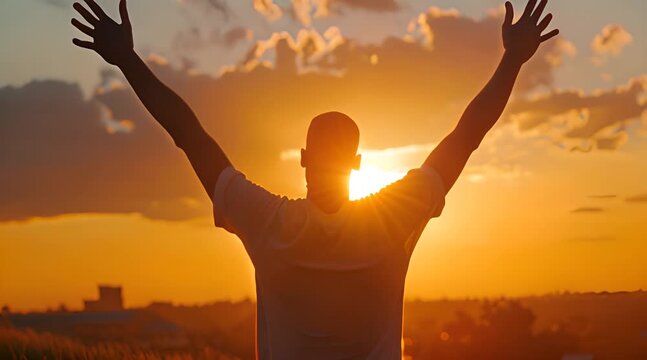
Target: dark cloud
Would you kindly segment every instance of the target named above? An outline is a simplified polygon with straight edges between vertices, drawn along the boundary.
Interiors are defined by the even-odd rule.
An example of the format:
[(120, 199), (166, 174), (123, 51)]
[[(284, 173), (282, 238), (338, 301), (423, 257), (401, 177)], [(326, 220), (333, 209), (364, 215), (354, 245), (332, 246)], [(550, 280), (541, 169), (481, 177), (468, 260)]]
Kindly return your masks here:
[(229, 7), (226, 2), (227, 1), (221, 0), (204, 0), (209, 4), (216, 10), (220, 12), (226, 16), (228, 16), (230, 9), (229, 11)]
[(546, 95), (533, 99), (515, 101), (507, 110), (508, 118), (517, 123), (522, 131), (537, 130), (548, 132), (560, 143), (567, 148), (573, 150), (589, 151), (594, 148), (602, 150), (615, 150), (627, 141), (626, 126), (629, 122), (640, 121), (643, 112), (647, 110), (647, 104), (639, 100), (647, 90), (647, 76), (642, 76), (631, 80), (627, 85), (587, 95), (579, 91), (553, 91)]
[[(393, 12), (401, 9), (399, 2), (395, 0), (337, 0), (317, 1), (313, 1), (314, 4), (319, 3), (320, 9), (319, 8), (320, 13), (327, 15), (336, 14), (340, 14), (344, 12), (344, 9), (355, 9), (376, 12)], [(299, 1), (293, 1), (294, 4)]]
[(595, 207), (581, 207), (571, 211), (571, 213), (599, 213), (607, 211), (603, 208)]
[[(108, 126), (104, 120), (125, 121), (124, 117), (111, 119), (110, 113), (95, 100), (85, 100), (78, 86), (56, 81), (38, 81), (19, 88), (7, 87), (0, 89), (0, 110), (3, 115), (0, 125), (0, 174), (0, 221), (53, 216), (68, 213), (84, 213), (88, 212), (115, 213), (139, 212), (154, 218), (190, 218), (210, 210), (192, 199), (201, 199), (181, 153), (172, 148), (166, 136), (142, 116), (132, 117), (132, 131), (119, 132)], [(134, 110), (138, 110), (134, 98), (130, 97), (121, 105)]]
[(400, 9), (400, 6), (396, 0), (337, 0), (332, 3), (336, 3), (350, 7), (355, 8), (364, 9), (383, 12), (388, 11), (395, 11)]
[(629, 197), (625, 200), (630, 203), (647, 203), (647, 194), (642, 194), (638, 195), (630, 197)]
[(398, 2), (394, 0), (292, 0), (290, 8), (288, 9), (293, 18), (296, 19), (306, 26), (312, 25), (313, 19), (326, 17), (343, 13), (345, 9), (356, 9), (377, 12), (391, 12), (399, 10), (400, 6)]
[(221, 43), (227, 47), (232, 47), (245, 40), (251, 40), (253, 35), (251, 30), (247, 29), (243, 27), (234, 27), (224, 32), (221, 36), (217, 38), (217, 41)]

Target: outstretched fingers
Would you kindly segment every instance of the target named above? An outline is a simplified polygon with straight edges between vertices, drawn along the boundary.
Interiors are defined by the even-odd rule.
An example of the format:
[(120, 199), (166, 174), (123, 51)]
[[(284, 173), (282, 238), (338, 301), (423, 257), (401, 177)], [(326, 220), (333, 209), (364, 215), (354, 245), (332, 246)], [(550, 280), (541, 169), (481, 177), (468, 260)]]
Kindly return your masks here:
[(556, 30), (553, 30), (548, 33), (541, 36), (541, 42), (544, 42), (554, 37), (559, 34), (559, 30), (558, 29), (554, 29)]
[(512, 4), (510, 1), (506, 1), (505, 6), (505, 11), (506, 9), (505, 15), (504, 26), (508, 26), (512, 25), (512, 23), (514, 16), (514, 9)]
[(127, 7), (127, 1), (125, 0), (121, 0), (119, 6), (119, 10), (121, 19), (123, 24), (130, 27), (131, 26), (128, 12)]
[(531, 16), (533, 11), (535, 8), (537, 1), (538, 0), (529, 0), (527, 5), (522, 16), (522, 17), (526, 17), (526, 18)]
[(95, 30), (91, 28), (74, 18), (73, 18), (71, 22), (73, 26), (74, 26), (82, 32), (87, 35), (93, 37), (94, 31)]
[(546, 29), (552, 20), (553, 16), (551, 13), (548, 13), (538, 25), (538, 29), (542, 32)]
[(85, 2), (88, 6), (100, 20), (101, 20), (109, 18), (108, 16), (98, 4), (93, 0), (84, 0)]
[(542, 14), (545, 9), (548, 2), (548, 0), (541, 0), (539, 4), (535, 10), (532, 14), (532, 16), (531, 16), (535, 24), (536, 23), (537, 23), (541, 17)]
[(88, 23), (94, 26), (95, 26), (99, 23), (99, 19), (98, 19), (87, 10), (84, 6), (79, 3), (75, 3), (74, 2), (73, 7)]
[(73, 44), (79, 47), (87, 49), (94, 50), (94, 43), (87, 41), (80, 40), (76, 38), (73, 39)]

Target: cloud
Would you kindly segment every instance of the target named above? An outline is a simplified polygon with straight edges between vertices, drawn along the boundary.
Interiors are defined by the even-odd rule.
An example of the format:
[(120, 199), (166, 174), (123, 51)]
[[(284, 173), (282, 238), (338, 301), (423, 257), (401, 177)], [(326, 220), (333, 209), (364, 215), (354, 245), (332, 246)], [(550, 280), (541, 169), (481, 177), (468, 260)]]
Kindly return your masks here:
[(576, 237), (568, 239), (569, 241), (578, 242), (597, 243), (610, 242), (615, 241), (618, 239), (616, 237), (608, 235), (592, 235), (588, 236), (584, 236)]
[(397, 0), (312, 0), (308, 1), (298, 0), (293, 0), (293, 4), (307, 2), (309, 2), (318, 8), (319, 13), (326, 15), (344, 12), (344, 8), (366, 10), (376, 12), (393, 12), (399, 10), (401, 7)]
[[(378, 44), (364, 44), (343, 36), (339, 29), (332, 27), (320, 33), (314, 29), (301, 30), (295, 35), (276, 33), (264, 40), (255, 42), (240, 62), (222, 72), (222, 76), (198, 75), (187, 66), (177, 67), (161, 56), (148, 56), (147, 61), (155, 73), (190, 104), (209, 133), (213, 134), (237, 168), (272, 191), (292, 196), (303, 195), (303, 173), (297, 163), (281, 161), (281, 151), (303, 147), (308, 123), (316, 114), (332, 110), (345, 112), (355, 119), (362, 130), (361, 147), (367, 149), (380, 149), (379, 157), (398, 152), (398, 158), (422, 156), (453, 127), (466, 105), (488, 80), (502, 54), (500, 35), (501, 17), (490, 16), (476, 20), (453, 12), (429, 10), (420, 17), (433, 33), (433, 47), (427, 46), (422, 34), (412, 32), (408, 38), (391, 37)], [(72, 213), (140, 213), (155, 219), (178, 220), (210, 215), (210, 204), (184, 156), (142, 106), (132, 91), (115, 71), (105, 71), (95, 93), (85, 99), (78, 85), (55, 81), (36, 81), (21, 87), (0, 87), (0, 174), (11, 174), (0, 178), (0, 222)], [(568, 113), (571, 109), (589, 108), (589, 121), (576, 124), (592, 130), (607, 123), (600, 110), (616, 119), (633, 117), (636, 105), (628, 100), (639, 91), (636, 84), (594, 95), (551, 93), (547, 98), (520, 101), (510, 115), (526, 113), (539, 118)], [(557, 41), (545, 44), (520, 75), (515, 92), (516, 99), (525, 99), (537, 90), (552, 86), (556, 65), (554, 58), (563, 55)], [(514, 173), (518, 159), (502, 158), (495, 162), (475, 161), (483, 174), (488, 166)], [(574, 125), (571, 130), (579, 130), (584, 137), (587, 132)], [(607, 103), (600, 109), (592, 105), (603, 102)], [(199, 33), (201, 41), (209, 36)]]
[[(209, 208), (201, 207), (189, 201), (200, 197), (181, 155), (168, 145), (169, 141), (158, 128), (136, 116), (130, 119), (114, 116), (109, 109), (92, 99), (85, 100), (79, 86), (58, 81), (35, 81), (18, 88), (8, 87), (0, 88), (0, 106), (3, 116), (0, 126), (0, 173), (4, 174), (0, 179), (0, 221), (22, 220), (34, 217), (46, 217), (69, 213), (125, 213), (138, 212), (153, 218), (169, 218), (182, 219), (195, 217), (198, 213), (209, 214)], [(108, 124), (108, 120), (128, 129), (122, 132)], [(136, 109), (133, 97), (124, 106)], [(183, 169), (181, 174), (175, 175), (170, 169)], [(126, 91), (114, 89), (111, 93)]]
[(253, 31), (249, 29), (242, 27), (235, 27), (230, 29), (225, 32), (218, 38), (218, 42), (219, 42), (230, 48), (245, 40), (252, 40), (253, 36)]
[(221, 13), (226, 17), (228, 17), (230, 12), (229, 8), (227, 4), (224, 0), (206, 0), (208, 4), (209, 4), (216, 10)]
[(61, 8), (64, 8), (72, 4), (73, 2), (73, 0), (37, 0), (44, 3), (50, 5)]
[(393, 0), (292, 0), (290, 9), (293, 17), (307, 27), (311, 26), (314, 19), (327, 17), (332, 15), (341, 14), (347, 9), (365, 10), (375, 12), (393, 12), (399, 10), (400, 6), (397, 1)]
[(595, 207), (581, 207), (571, 211), (571, 213), (601, 213), (607, 211), (603, 208)]
[(228, 21), (233, 14), (231, 9), (226, 0), (176, 0), (179, 6), (183, 6), (196, 4), (201, 6), (206, 9), (214, 11), (222, 16), (225, 21)]
[[(483, 142), (479, 151), (473, 154), (464, 172), (464, 176), (470, 181), (477, 183), (493, 180), (502, 180), (507, 181), (530, 175), (530, 171), (523, 166), (523, 158), (528, 155), (526, 151), (533, 145), (527, 144), (520, 145), (526, 150), (519, 150), (520, 140), (512, 141), (513, 135), (509, 129), (503, 129), (488, 136)], [(420, 166), (437, 145), (437, 143), (422, 143), (379, 149), (361, 147), (358, 151), (362, 156), (362, 169), (366, 168), (405, 174), (409, 169)], [(282, 151), (279, 156), (282, 161), (290, 161), (295, 162), (300, 159), (300, 149), (295, 148)]]
[(206, 31), (196, 26), (177, 32), (171, 44), (173, 51), (184, 54), (188, 51), (193, 51), (200, 50), (211, 45), (220, 45), (230, 49), (246, 41), (251, 41), (254, 35), (252, 30), (239, 26), (233, 27), (224, 31), (220, 29), (214, 29), (210, 31)]
[(633, 42), (633, 36), (620, 25), (607, 25), (602, 29), (601, 33), (596, 35), (592, 41), (591, 46), (595, 55), (592, 58), (593, 65), (602, 66), (607, 62), (610, 57), (616, 57), (620, 55), (626, 46)]
[(647, 203), (647, 194), (642, 194), (638, 195), (630, 197), (629, 197), (625, 200), (630, 203)]
[(620, 25), (608, 25), (603, 28), (601, 32), (594, 37), (591, 46), (595, 53), (599, 55), (611, 55), (616, 56), (620, 55), (626, 46), (632, 43), (634, 37)]
[(617, 195), (610, 194), (606, 195), (606, 194), (604, 195), (589, 195), (588, 198), (595, 199), (613, 199), (617, 198)]
[(592, 94), (586, 94), (576, 90), (564, 91), (554, 90), (547, 94), (531, 99), (521, 99), (512, 103), (507, 111), (507, 118), (516, 123), (522, 132), (533, 131), (550, 136), (556, 143), (565, 148), (571, 150), (589, 151), (593, 149), (606, 150), (615, 150), (627, 141), (626, 127), (627, 123), (640, 121), (642, 114), (647, 108), (647, 104), (639, 100), (647, 90), (647, 74), (628, 81), (626, 85), (603, 91), (597, 91)]
[(395, 11), (400, 9), (399, 1), (393, 0), (337, 0), (332, 2), (333, 4), (337, 3), (343, 5), (354, 8), (371, 10), (380, 12)]
[(262, 15), (269, 21), (275, 21), (281, 18), (283, 14), (282, 8), (276, 4), (271, 0), (253, 0), (253, 6), (256, 11)]
[(300, 22), (304, 26), (308, 27), (312, 25), (313, 18), (316, 18), (328, 16), (330, 13), (327, 0), (292, 0), (291, 8), (291, 12), (292, 16)]
[[(373, 158), (382, 160), (394, 157), (397, 157), (400, 161), (402, 157), (414, 154), (428, 154), (438, 145), (434, 143), (428, 144), (413, 144), (400, 147), (396, 147), (381, 149), (365, 149), (361, 148), (357, 151), (362, 154), (363, 159), (373, 159)], [(280, 157), (282, 161), (299, 160), (300, 158), (300, 149), (289, 149), (281, 152)]]

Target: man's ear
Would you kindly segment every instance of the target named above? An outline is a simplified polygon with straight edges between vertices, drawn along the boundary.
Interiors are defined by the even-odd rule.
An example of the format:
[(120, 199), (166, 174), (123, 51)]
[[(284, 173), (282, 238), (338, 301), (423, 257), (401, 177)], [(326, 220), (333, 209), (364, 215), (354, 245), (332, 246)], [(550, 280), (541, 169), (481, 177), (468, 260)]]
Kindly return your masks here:
[(356, 171), (360, 170), (362, 156), (361, 154), (357, 154), (354, 159), (353, 164), (353, 170), (357, 170)]
[(307, 153), (305, 149), (301, 149), (301, 156), (300, 163), (303, 168), (305, 168), (307, 164)]

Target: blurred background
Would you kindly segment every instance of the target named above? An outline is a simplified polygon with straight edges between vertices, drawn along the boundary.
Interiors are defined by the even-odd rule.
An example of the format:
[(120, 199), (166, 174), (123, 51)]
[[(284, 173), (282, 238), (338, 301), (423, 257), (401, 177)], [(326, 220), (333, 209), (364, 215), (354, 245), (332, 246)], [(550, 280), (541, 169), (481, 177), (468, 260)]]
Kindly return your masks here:
[[(118, 71), (92, 53), (75, 48), (70, 41), (78, 33), (69, 23), (74, 14), (71, 0), (4, 0), (0, 5), (0, 225), (0, 358), (16, 348), (33, 349), (32, 356), (89, 353), (92, 357), (187, 356), (198, 358), (253, 358), (254, 324), (254, 270), (238, 239), (213, 225), (210, 202), (181, 151), (148, 115)], [(643, 23), (647, 5), (643, 0), (552, 1), (548, 6), (561, 35), (544, 45), (523, 70), (507, 111), (468, 164), (466, 171), (447, 197), (443, 216), (430, 222), (417, 245), (407, 279), (405, 315), (405, 353), (413, 359), (647, 359), (647, 294), (647, 242), (647, 29)], [(360, 126), (363, 168), (351, 176), (351, 196), (357, 199), (381, 188), (419, 165), (457, 121), (466, 105), (488, 80), (503, 52), (500, 33), (504, 4), (497, 0), (252, 0), (130, 0), (136, 49), (159, 77), (186, 99), (238, 169), (271, 191), (294, 197), (305, 196), (305, 182), (298, 155), (310, 120), (319, 113), (335, 110), (349, 114)], [(99, 0), (99, 4), (118, 20), (117, 0)], [(526, 1), (515, 0), (516, 14), (520, 15)]]

